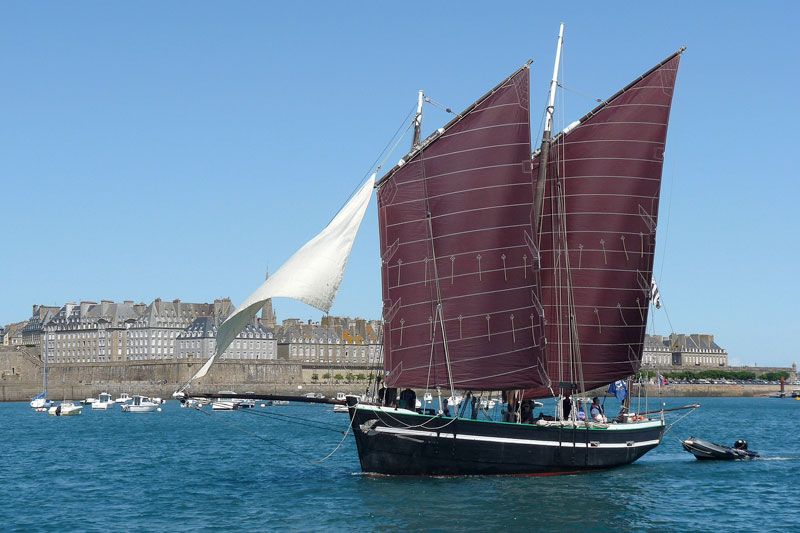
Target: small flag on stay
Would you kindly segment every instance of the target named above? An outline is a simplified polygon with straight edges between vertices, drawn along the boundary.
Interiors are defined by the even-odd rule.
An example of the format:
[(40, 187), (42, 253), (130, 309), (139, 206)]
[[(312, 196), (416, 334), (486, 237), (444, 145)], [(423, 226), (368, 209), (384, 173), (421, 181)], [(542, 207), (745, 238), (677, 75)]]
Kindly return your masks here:
[(651, 291), (650, 298), (652, 302), (657, 309), (660, 309), (661, 305), (660, 293), (656, 282), (654, 278), (652, 278), (651, 285)]

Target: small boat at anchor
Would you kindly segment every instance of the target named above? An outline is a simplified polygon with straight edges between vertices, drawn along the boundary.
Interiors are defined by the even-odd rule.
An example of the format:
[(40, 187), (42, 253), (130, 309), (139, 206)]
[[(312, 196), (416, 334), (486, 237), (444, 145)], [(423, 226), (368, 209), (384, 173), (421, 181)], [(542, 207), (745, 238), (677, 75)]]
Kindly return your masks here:
[(123, 404), (128, 402), (132, 400), (132, 397), (127, 393), (122, 393), (115, 401), (115, 403), (121, 403)]
[[(227, 411), (238, 410), (241, 406), (241, 400), (234, 398), (227, 398), (223, 399), (218, 399), (212, 403), (212, 410), (217, 411)], [(220, 391), (219, 394), (233, 395), (236, 394), (234, 391)]]
[(752, 451), (748, 451), (748, 445), (746, 441), (741, 439), (736, 441), (733, 447), (729, 447), (693, 437), (689, 437), (688, 439), (681, 441), (683, 447), (687, 452), (691, 453), (699, 460), (737, 460), (758, 458), (759, 454)]
[(336, 395), (336, 400), (341, 401), (341, 404), (337, 404), (333, 406), (333, 413), (348, 413), (349, 410), (346, 404), (346, 394), (342, 392), (338, 392)]
[(156, 403), (148, 397), (138, 395), (134, 395), (131, 403), (124, 403), (121, 407), (123, 412), (140, 413), (145, 413), (160, 410), (160, 403)]
[(82, 411), (83, 407), (81, 404), (69, 401), (63, 401), (56, 405), (52, 406), (47, 410), (48, 414), (55, 416), (69, 416), (80, 415)]
[(104, 392), (99, 395), (98, 399), (90, 404), (92, 410), (107, 410), (115, 405), (111, 395)]

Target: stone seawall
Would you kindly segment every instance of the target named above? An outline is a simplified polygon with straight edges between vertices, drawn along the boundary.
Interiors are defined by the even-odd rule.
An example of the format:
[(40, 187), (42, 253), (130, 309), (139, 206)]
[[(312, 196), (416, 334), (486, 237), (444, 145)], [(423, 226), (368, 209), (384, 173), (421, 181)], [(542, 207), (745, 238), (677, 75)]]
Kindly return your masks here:
[[(178, 360), (154, 360), (107, 363), (61, 363), (49, 365), (48, 380), (49, 398), (82, 400), (104, 391), (116, 396), (124, 392), (167, 398), (199, 369), (204, 361)], [(341, 367), (305, 368), (299, 363), (220, 359), (212, 368), (208, 375), (192, 388), (199, 392), (212, 392), (227, 390), (265, 394), (302, 394), (308, 392), (319, 392), (330, 397), (337, 392), (364, 393), (367, 386), (367, 380), (346, 383), (321, 378), (324, 374), (335, 375), (348, 373), (370, 375), (370, 368), (347, 368)], [(42, 391), (42, 364), (35, 354), (14, 348), (0, 347), (0, 401), (26, 401)], [(673, 384), (663, 387), (648, 385), (645, 392), (648, 396), (683, 397), (728, 396), (768, 396), (781, 390), (778, 385), (730, 385)], [(786, 392), (800, 387), (787, 385)], [(605, 389), (594, 392), (603, 395)], [(311, 379), (316, 373), (318, 380)]]
[[(647, 386), (646, 394), (650, 396), (681, 397), (758, 397), (769, 396), (780, 391), (780, 385), (748, 385), (726, 384), (677, 384), (673, 385), (668, 385), (660, 388), (654, 385)], [(785, 390), (787, 394), (791, 392), (793, 386), (787, 385)]]
[[(106, 363), (56, 363), (48, 366), (48, 396), (52, 399), (67, 399), (80, 400), (106, 391), (116, 397), (123, 392), (168, 398), (200, 368), (205, 361), (172, 360), (133, 361)], [(214, 392), (225, 390), (266, 394), (302, 394), (315, 391), (332, 397), (337, 392), (362, 394), (367, 386), (366, 380), (349, 383), (337, 383), (334, 379), (321, 380), (323, 374), (357, 374), (370, 375), (370, 369), (347, 367), (305, 368), (299, 363), (253, 360), (220, 360), (216, 362), (207, 375), (191, 389), (200, 392)], [(0, 349), (0, 401), (26, 401), (42, 391), (42, 363), (34, 354), (13, 348)], [(311, 379), (315, 373), (318, 379)]]

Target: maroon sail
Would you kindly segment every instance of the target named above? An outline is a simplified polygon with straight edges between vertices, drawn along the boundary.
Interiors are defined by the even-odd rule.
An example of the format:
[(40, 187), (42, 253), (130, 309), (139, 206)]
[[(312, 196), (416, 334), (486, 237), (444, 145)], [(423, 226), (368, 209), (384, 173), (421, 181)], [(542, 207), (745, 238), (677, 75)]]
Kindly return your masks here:
[(578, 125), (557, 137), (551, 145), (540, 230), (542, 300), (545, 308), (548, 372), (553, 382), (575, 383), (579, 390), (588, 390), (635, 373), (639, 369), (648, 312), (664, 151), (671, 103), (680, 56), (678, 52), (651, 70), (580, 120)]
[(545, 382), (542, 353), (534, 339), (542, 335), (541, 312), (533, 275), (532, 186), (529, 111), (529, 69), (527, 65), (493, 89), (408, 156), (379, 182), (378, 192), (384, 310), (384, 363), (389, 386), (449, 387), (451, 381), (456, 388), (477, 390), (533, 387)]

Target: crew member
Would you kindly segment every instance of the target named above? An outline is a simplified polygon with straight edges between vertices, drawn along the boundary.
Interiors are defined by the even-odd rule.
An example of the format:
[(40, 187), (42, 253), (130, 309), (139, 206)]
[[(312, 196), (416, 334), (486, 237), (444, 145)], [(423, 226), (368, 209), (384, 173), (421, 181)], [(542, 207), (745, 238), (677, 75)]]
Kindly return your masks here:
[(599, 402), (598, 397), (594, 397), (591, 404), (590, 413), (592, 420), (599, 422), (607, 422), (603, 409)]

